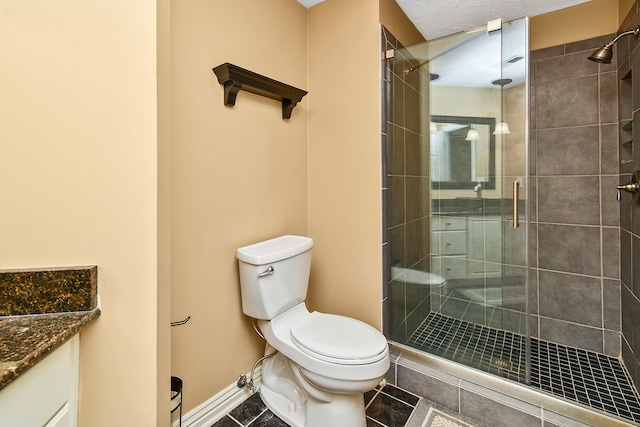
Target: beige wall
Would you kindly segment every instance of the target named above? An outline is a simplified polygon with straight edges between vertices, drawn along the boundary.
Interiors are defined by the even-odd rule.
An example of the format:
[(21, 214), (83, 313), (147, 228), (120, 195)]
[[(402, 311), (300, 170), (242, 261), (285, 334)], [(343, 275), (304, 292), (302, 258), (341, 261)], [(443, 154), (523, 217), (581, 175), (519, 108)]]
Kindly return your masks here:
[(236, 248), (283, 234), (307, 234), (307, 114), (310, 98), (308, 94), (295, 108), (290, 120), (282, 120), (280, 102), (243, 91), (239, 92), (235, 107), (223, 106), (223, 90), (211, 68), (229, 62), (307, 91), (306, 9), (294, 0), (272, 0), (265, 2), (250, 0), (181, 0), (171, 2), (171, 277), (172, 286), (171, 305), (172, 321), (191, 315), (191, 321), (184, 326), (172, 328), (172, 374), (183, 378), (185, 390), (184, 403), (187, 412), (236, 381), (239, 374), (249, 371), (264, 350), (264, 343), (253, 330), (250, 319), (242, 314)]
[(403, 46), (407, 47), (426, 41), (422, 35), (404, 13), (395, 0), (379, 0), (379, 4), (380, 22), (401, 42)]
[(626, 17), (629, 13), (635, 2), (635, 0), (618, 0), (619, 4), (619, 8), (618, 15), (619, 21), (622, 22)]
[(591, 38), (603, 35), (615, 33), (626, 13), (619, 15), (622, 9), (630, 7), (627, 0), (620, 0), (626, 4), (619, 4), (618, 0), (592, 0), (586, 3), (547, 14), (532, 17), (530, 27), (530, 49), (534, 50)]
[(157, 0), (157, 66), (158, 138), (157, 142), (158, 172), (158, 199), (157, 203), (158, 209), (157, 219), (158, 273), (157, 315), (158, 347), (158, 378), (163, 379), (157, 382), (158, 416), (158, 425), (166, 426), (167, 408), (171, 393), (167, 391), (168, 385), (166, 378), (171, 371), (171, 337), (169, 325), (171, 321), (171, 295), (170, 278), (171, 256), (170, 237), (171, 225), (170, 220), (171, 206), (170, 187), (171, 139), (170, 71), (171, 47), (170, 28), (171, 0)]
[[(249, 370), (262, 353), (264, 344), (254, 332), (249, 319), (242, 314), (235, 251), (240, 246), (287, 233), (310, 235), (315, 241), (309, 297), (309, 308), (356, 317), (381, 327), (381, 256), (379, 42), (380, 6), (368, 0), (329, 0), (307, 11), (294, 0), (253, 1), (183, 0), (171, 2), (171, 242), (172, 320), (193, 316), (187, 325), (172, 329), (172, 372), (185, 380), (185, 411), (193, 408), (235, 381), (238, 375)], [(309, 91), (288, 121), (281, 118), (280, 105), (275, 101), (240, 91), (235, 108), (222, 106), (222, 89), (210, 68), (227, 61)], [(391, 9), (384, 14), (398, 23), (402, 22), (399, 8)]]
[[(44, 1), (30, 0), (7, 0), (0, 3), (0, 94), (0, 152), (0, 192), (3, 202), (0, 211), (0, 268), (22, 268), (97, 264), (102, 317), (81, 333), (80, 426), (149, 426), (168, 423), (168, 410), (160, 410), (157, 399), (168, 409), (167, 396), (156, 394), (161, 382), (169, 383), (169, 366), (158, 365), (158, 354), (168, 354), (167, 339), (158, 336), (158, 299), (164, 291), (157, 288), (156, 189), (157, 191), (156, 2), (152, 0), (133, 2), (121, 0), (100, 3), (75, 0)], [(157, 420), (157, 413), (167, 414)]]
[[(81, 425), (165, 425), (169, 354), (172, 359), (171, 373), (185, 379), (185, 410), (192, 408), (230, 384), (258, 358), (264, 346), (241, 311), (235, 248), (284, 233), (308, 234), (316, 240), (309, 301), (313, 309), (349, 315), (381, 327), (381, 259), (379, 21), (394, 27), (393, 8), (384, 2), (329, 0), (307, 11), (294, 0), (273, 0), (269, 2), (205, 0), (111, 2), (107, 9), (76, 0), (62, 0), (53, 6), (33, 0), (12, 0), (1, 6), (0, 27), (0, 51), (5, 65), (0, 70), (3, 97), (0, 171), (3, 199), (0, 268), (98, 264), (103, 316), (82, 334)], [(222, 106), (222, 90), (210, 68), (227, 61), (310, 91), (289, 120), (282, 120), (277, 102), (241, 91), (235, 108)], [(612, 0), (593, 0), (590, 4), (532, 20), (532, 49), (617, 31), (617, 16), (608, 16)], [(192, 315), (189, 324), (172, 330), (170, 352), (165, 324)], [(167, 314), (169, 274), (171, 279), (171, 317)], [(606, 16), (602, 26), (592, 25), (594, 16)], [(156, 60), (160, 63), (159, 84), (156, 91)]]
[(380, 23), (378, 5), (368, 0), (328, 0), (308, 10), (308, 21), (309, 91), (310, 89), (308, 142), (309, 150), (309, 233), (315, 240), (314, 256), (309, 299), (314, 309), (355, 317), (377, 327), (381, 327), (381, 247), (380, 88)]
[[(264, 346), (241, 311), (235, 251), (239, 246), (286, 233), (307, 234), (315, 240), (308, 304), (312, 309), (351, 316), (381, 327), (381, 254), (380, 81), (379, 22), (400, 31), (404, 17), (395, 15), (398, 9), (387, 0), (376, 3), (365, 0), (327, 0), (307, 11), (293, 0), (272, 0), (268, 6), (256, 1), (184, 0), (171, 2), (171, 161), (170, 165), (172, 320), (193, 316), (187, 325), (172, 329), (172, 373), (185, 379), (185, 411), (191, 409), (229, 385), (261, 355)], [(241, 91), (234, 108), (222, 106), (222, 89), (209, 69), (227, 61), (310, 91), (288, 121), (282, 121), (277, 102)], [(401, 33), (405, 44), (416, 38), (414, 30)], [(563, 30), (560, 38), (573, 34)], [(587, 14), (600, 14), (600, 8)]]

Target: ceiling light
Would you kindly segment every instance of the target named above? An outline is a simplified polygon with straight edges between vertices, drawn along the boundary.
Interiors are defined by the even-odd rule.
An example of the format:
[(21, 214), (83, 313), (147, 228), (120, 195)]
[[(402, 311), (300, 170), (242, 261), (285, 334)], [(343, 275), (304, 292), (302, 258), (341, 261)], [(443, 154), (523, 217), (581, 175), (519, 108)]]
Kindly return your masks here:
[(491, 82), (494, 85), (498, 85), (502, 87), (513, 82), (513, 80), (508, 78), (504, 78), (506, 79), (498, 79)]
[(475, 129), (475, 125), (472, 124), (470, 130), (469, 130), (465, 139), (471, 141), (479, 140), (480, 138), (479, 132)]
[[(504, 134), (511, 134), (507, 122), (502, 121), (497, 124), (493, 134), (499, 135)], [(491, 82), (494, 85), (499, 86), (504, 90), (504, 86), (509, 84), (514, 81), (511, 79), (506, 78), (504, 79), (498, 79)], [(513, 60), (513, 62), (517, 62), (519, 59)], [(517, 58), (516, 56), (511, 59)], [(508, 62), (512, 62), (510, 59)], [(522, 59), (522, 57), (519, 58)]]
[(497, 134), (509, 134), (511, 133), (507, 123), (505, 122), (499, 122), (496, 126), (495, 131), (492, 133)]

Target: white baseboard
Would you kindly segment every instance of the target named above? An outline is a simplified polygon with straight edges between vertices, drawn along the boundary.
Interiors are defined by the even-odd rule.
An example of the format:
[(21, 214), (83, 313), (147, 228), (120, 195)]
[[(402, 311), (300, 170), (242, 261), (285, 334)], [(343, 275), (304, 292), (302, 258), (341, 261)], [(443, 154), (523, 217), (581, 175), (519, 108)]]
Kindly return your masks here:
[[(251, 396), (252, 394), (248, 387), (239, 388), (236, 383), (233, 383), (203, 403), (182, 416), (182, 427), (209, 427), (222, 418), (242, 402)], [(261, 383), (261, 366), (254, 371), (254, 387), (258, 390)], [(173, 415), (175, 419), (172, 424), (173, 427), (179, 427), (178, 410)], [(251, 373), (246, 373), (248, 379)]]

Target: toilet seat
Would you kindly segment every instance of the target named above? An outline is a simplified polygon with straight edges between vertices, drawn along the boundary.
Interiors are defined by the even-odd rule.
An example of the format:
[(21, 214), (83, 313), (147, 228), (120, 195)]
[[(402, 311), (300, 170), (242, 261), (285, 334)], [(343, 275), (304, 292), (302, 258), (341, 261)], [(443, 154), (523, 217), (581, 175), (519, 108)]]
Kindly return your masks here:
[[(335, 380), (353, 382), (365, 381), (381, 377), (387, 372), (390, 362), (387, 342), (383, 335), (373, 327), (368, 331), (364, 330), (364, 335), (370, 333), (382, 340), (381, 344), (384, 348), (381, 354), (367, 359), (344, 359), (347, 352), (328, 351), (324, 346), (324, 354), (335, 354), (342, 355), (342, 359), (320, 354), (312, 347), (323, 347), (319, 345), (310, 344), (304, 337), (315, 336), (311, 334), (305, 334), (306, 328), (313, 328), (314, 320), (308, 320), (312, 315), (306, 308), (303, 301), (270, 321), (258, 320), (258, 326), (269, 345), (300, 366), (305, 372), (305, 376), (309, 376), (308, 371)], [(291, 332), (292, 328), (298, 330), (296, 343)], [(312, 318), (324, 320), (324, 316), (317, 316), (322, 313), (313, 314)], [(349, 321), (360, 322), (348, 317)], [(300, 342), (306, 343), (307, 347), (303, 346)], [(340, 328), (345, 323), (339, 323)], [(316, 338), (321, 343), (322, 339)]]
[(327, 362), (340, 364), (357, 365), (373, 363), (387, 356), (387, 340), (379, 331), (367, 324), (358, 320), (342, 316), (316, 312), (312, 312), (298, 323), (292, 326), (290, 332), (292, 342), (302, 351), (311, 356)]

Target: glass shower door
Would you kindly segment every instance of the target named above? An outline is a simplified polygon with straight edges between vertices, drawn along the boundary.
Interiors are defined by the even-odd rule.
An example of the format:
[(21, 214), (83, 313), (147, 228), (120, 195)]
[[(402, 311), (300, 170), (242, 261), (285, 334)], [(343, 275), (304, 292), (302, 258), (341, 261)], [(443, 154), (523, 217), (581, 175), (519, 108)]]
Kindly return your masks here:
[[(501, 305), (495, 309), (499, 315), (495, 323), (512, 341), (513, 354), (503, 357), (509, 360), (508, 366), (516, 372), (520, 381), (529, 382), (530, 372), (529, 289), (528, 249), (529, 227), (528, 215), (529, 167), (528, 155), (529, 117), (529, 69), (528, 18), (502, 24), (502, 82), (501, 98), (503, 127), (501, 137), (502, 153), (502, 215), (502, 262)], [(505, 351), (510, 346), (505, 345)]]
[[(389, 252), (389, 332), (392, 340), (517, 381), (527, 381), (528, 312), (527, 299), (527, 197), (528, 20), (523, 19), (506, 23), (493, 22), (486, 26), (407, 48), (401, 52), (402, 61), (392, 67), (391, 108), (398, 105), (398, 97), (403, 96), (403, 126), (394, 115), (388, 124), (392, 134), (401, 133), (403, 138), (404, 169), (399, 168), (397, 139), (387, 153), (387, 213)], [(417, 91), (419, 119), (412, 118), (406, 107), (407, 93), (413, 96), (412, 89)], [(417, 120), (421, 123), (416, 133), (405, 125)], [(408, 154), (414, 142), (419, 146), (419, 155)]]

